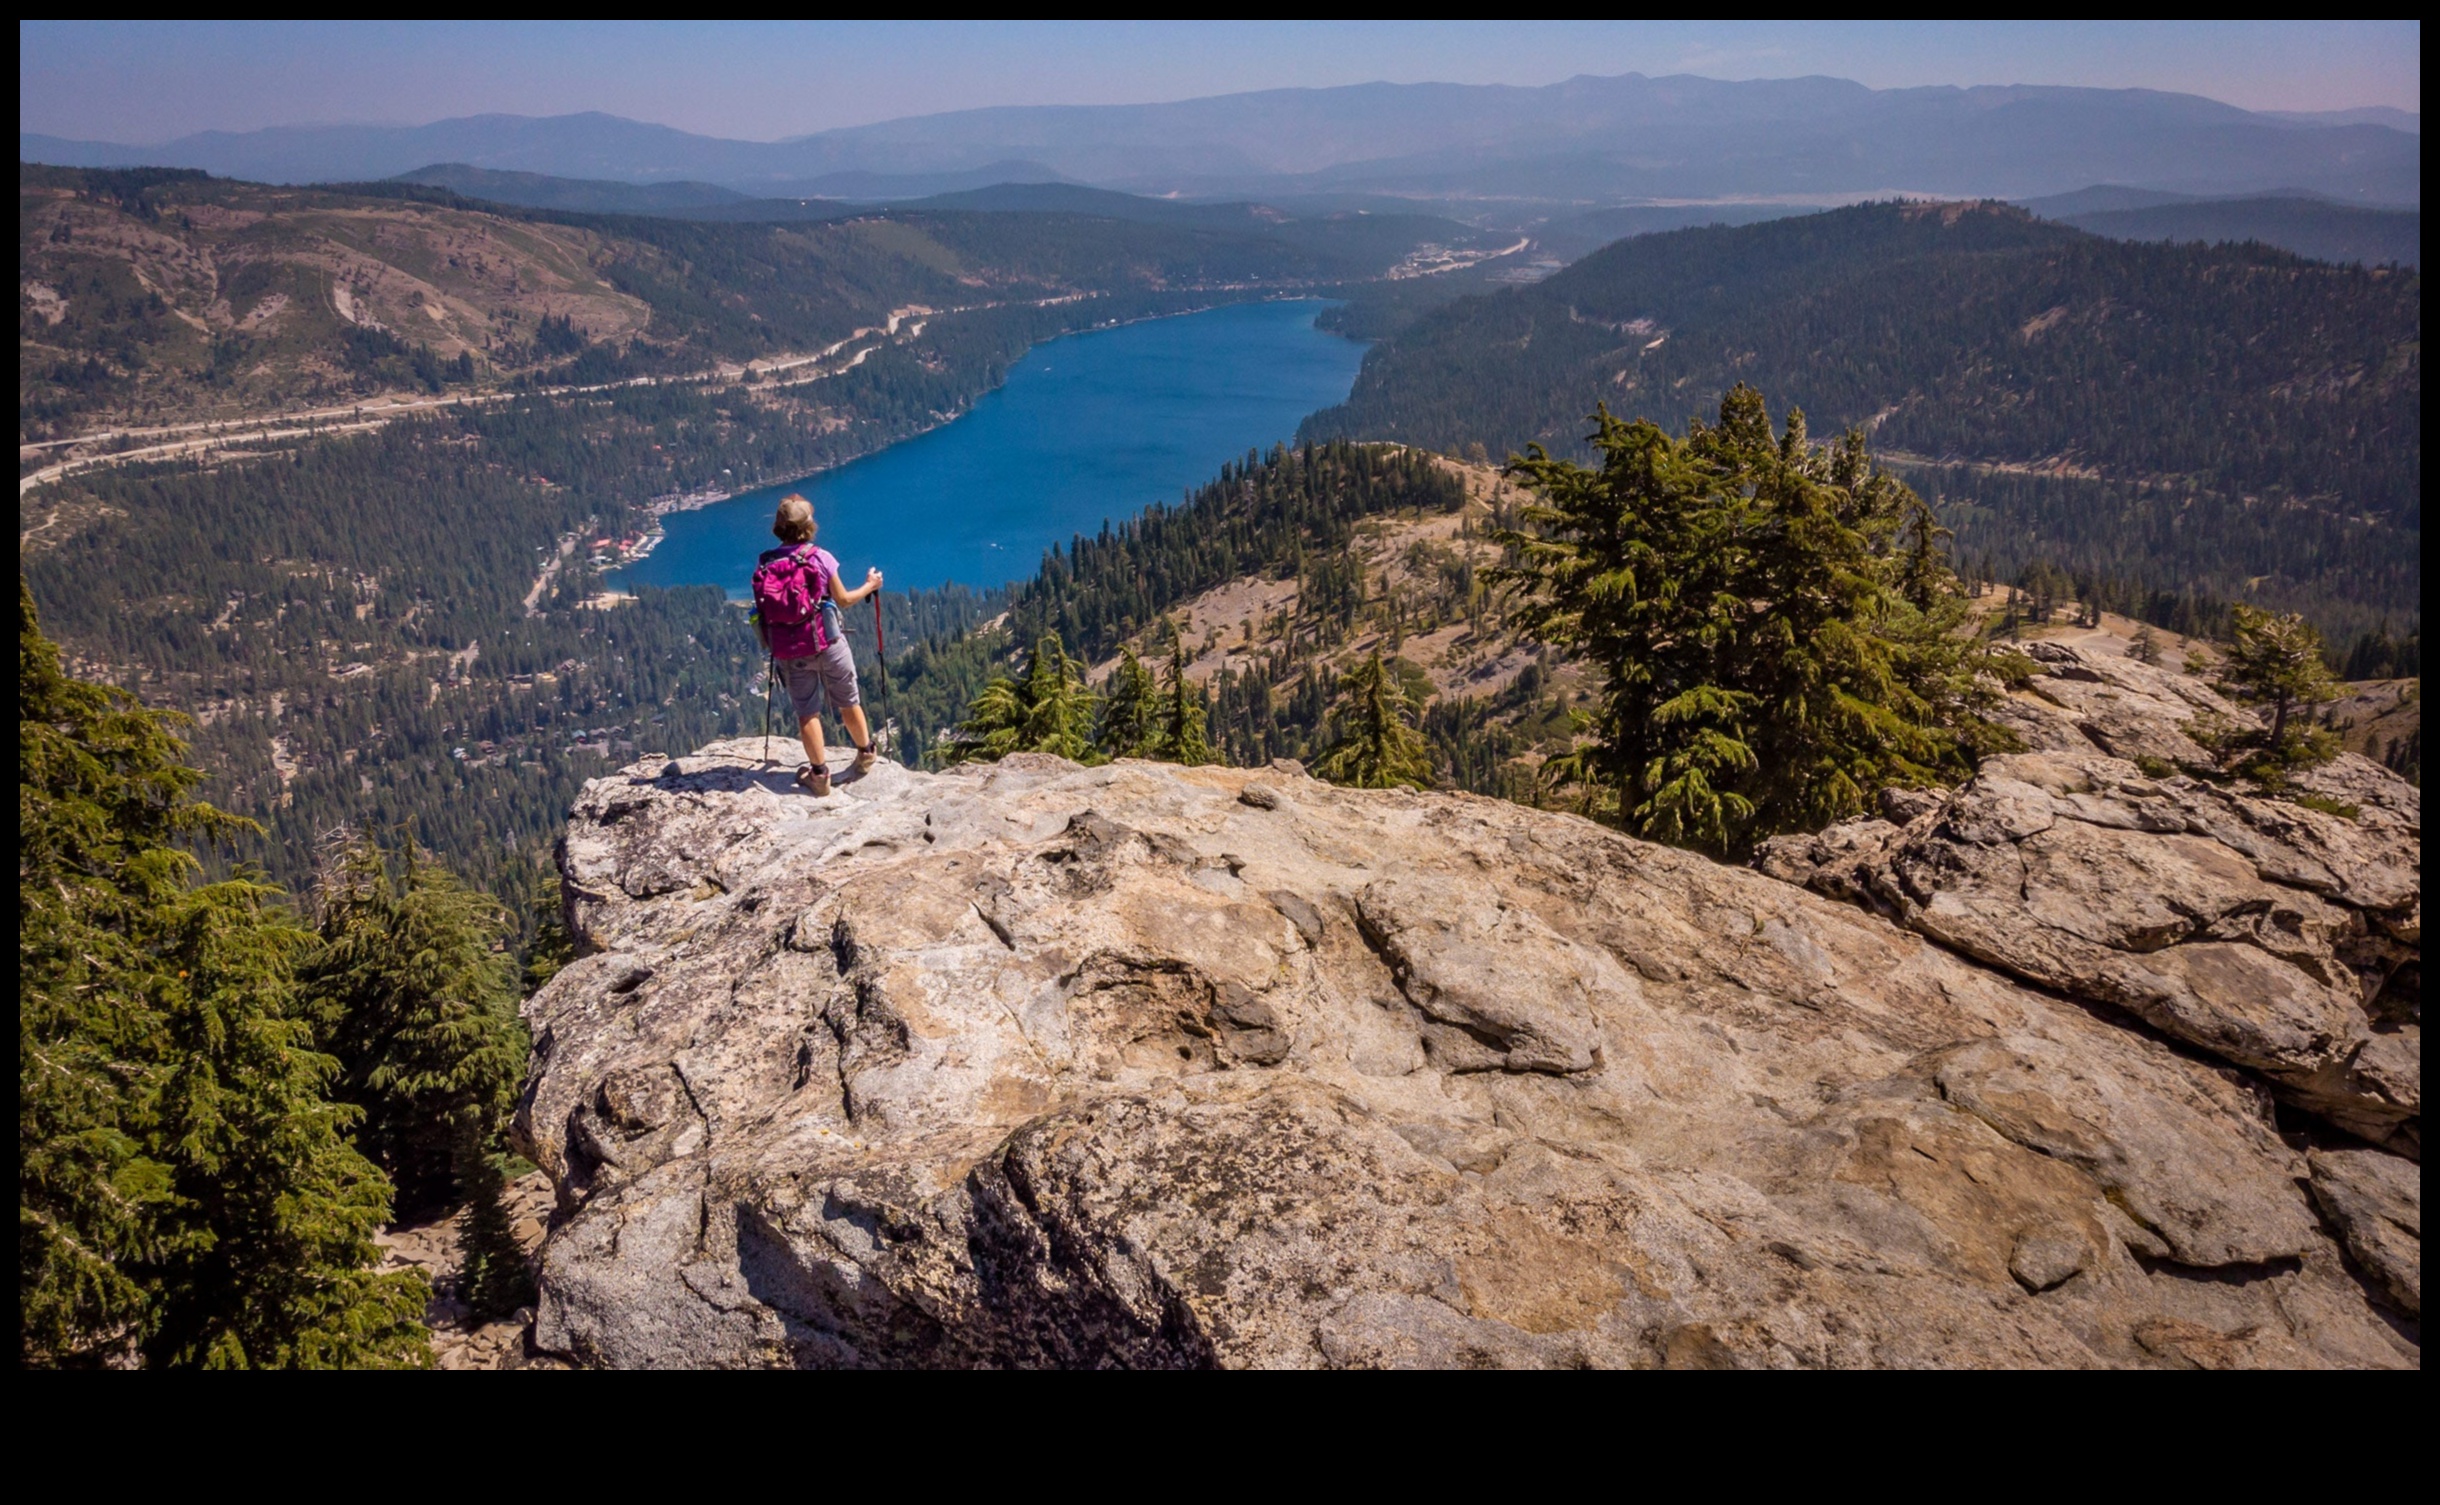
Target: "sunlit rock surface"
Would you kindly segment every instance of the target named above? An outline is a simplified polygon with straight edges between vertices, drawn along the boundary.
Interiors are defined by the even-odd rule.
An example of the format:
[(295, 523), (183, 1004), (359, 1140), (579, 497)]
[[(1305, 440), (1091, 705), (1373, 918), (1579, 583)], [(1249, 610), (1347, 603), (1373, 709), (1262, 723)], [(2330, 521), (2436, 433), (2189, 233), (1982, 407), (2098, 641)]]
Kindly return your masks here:
[[(2414, 1111), (2360, 996), (2367, 935), (2397, 947), (2417, 899), (2392, 881), (2377, 820), (2323, 836), (2313, 811), (2268, 821), (2201, 791), (2153, 795), (2100, 750), (2036, 755), (1879, 831), (1831, 833), (1836, 861), (1782, 853), (1781, 870), (1870, 908), (1555, 815), (1470, 796), (1340, 791), (1295, 771), (1077, 766), (1037, 756), (936, 776), (888, 765), (816, 802), (744, 740), (592, 782), (574, 810), (562, 867), (584, 954), (527, 1004), (538, 1048), (519, 1129), (561, 1202), (542, 1257), (539, 1347), (603, 1366), (2416, 1366), (2419, 1250), (2397, 1231), (2420, 1167), (2341, 1135), (2282, 1134), (2274, 1094), (2407, 1145)], [(1998, 868), (2018, 875), (2014, 918), (1997, 896)]]

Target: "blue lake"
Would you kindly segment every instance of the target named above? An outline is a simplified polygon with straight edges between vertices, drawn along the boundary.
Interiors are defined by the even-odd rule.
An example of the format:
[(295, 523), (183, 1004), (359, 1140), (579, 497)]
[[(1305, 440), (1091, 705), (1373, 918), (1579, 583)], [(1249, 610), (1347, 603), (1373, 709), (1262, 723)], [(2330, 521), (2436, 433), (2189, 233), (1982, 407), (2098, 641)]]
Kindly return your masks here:
[(800, 490), (815, 504), (823, 545), (839, 557), (847, 581), (860, 581), (867, 565), (882, 568), (892, 589), (921, 589), (953, 581), (986, 587), (1033, 575), (1047, 546), (1126, 518), (1214, 477), (1221, 463), (1290, 439), (1303, 416), (1346, 398), (1362, 361), (1363, 346), (1313, 328), (1323, 301), (1251, 303), (1071, 336), (1036, 347), (1013, 366), (1004, 385), (947, 425), (837, 469), (750, 491), (709, 507), (664, 518), (666, 536), (652, 554), (614, 578), (622, 585), (716, 584), (741, 597), (756, 555), (773, 544), (769, 529), (778, 496)]

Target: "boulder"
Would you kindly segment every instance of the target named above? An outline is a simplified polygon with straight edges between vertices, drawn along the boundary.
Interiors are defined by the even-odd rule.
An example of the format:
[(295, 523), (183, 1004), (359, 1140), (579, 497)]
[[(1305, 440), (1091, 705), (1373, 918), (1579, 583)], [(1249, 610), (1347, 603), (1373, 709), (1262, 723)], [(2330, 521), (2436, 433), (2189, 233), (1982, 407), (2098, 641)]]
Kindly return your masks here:
[(2053, 733), (2032, 751), (1987, 759), (1973, 779), (1899, 825), (1874, 819), (1768, 843), (1756, 864), (1764, 873), (1874, 910), (1964, 956), (2100, 1009), (2122, 1011), (2194, 1050), (2259, 1077), (2285, 1100), (2361, 1137), (2419, 1157), (2419, 791), (2379, 765), (2349, 754), (2297, 777), (2283, 794), (2163, 769), (2165, 764), (2208, 765), (2183, 728), (2199, 713), (2238, 718), (2238, 709), (2192, 678), (2079, 645), (2038, 641), (2027, 648), (2041, 666), (2016, 722)]
[[(526, 1003), (536, 1047), (517, 1132), (559, 1199), (540, 1262), (536, 1347), (579, 1364), (615, 1367), (1143, 1366), (1236, 1367), (2415, 1366), (2419, 1350), (2375, 1303), (2256, 1079), (1847, 903), (1560, 815), (1464, 795), (1338, 790), (1295, 770), (1076, 765), (1038, 755), (929, 775), (887, 764), (815, 801), (746, 739), (592, 781), (573, 809), (561, 869), (581, 956)], [(2031, 782), (1979, 818), (2012, 853), (2061, 796)], [(2309, 1029), (2309, 1009), (2289, 1003), (2254, 1027), (2268, 1051)], [(2311, 956), (2329, 916), (2298, 904), (2279, 944)]]
[(2349, 1251), (2405, 1312), (2420, 1318), (2420, 1166), (2380, 1151), (2354, 1146), (2315, 1148), (2309, 1155), (2312, 1195), (2336, 1227)]

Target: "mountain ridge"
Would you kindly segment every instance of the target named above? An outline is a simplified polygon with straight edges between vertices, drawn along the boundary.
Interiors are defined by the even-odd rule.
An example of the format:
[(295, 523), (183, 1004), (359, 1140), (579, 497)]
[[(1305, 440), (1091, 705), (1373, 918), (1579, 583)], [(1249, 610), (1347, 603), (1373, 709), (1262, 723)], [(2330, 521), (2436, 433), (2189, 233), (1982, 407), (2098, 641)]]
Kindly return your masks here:
[[(922, 207), (756, 201), (707, 184), (622, 185), (474, 168), (419, 173), (444, 180), (288, 188), (217, 179), (186, 169), (68, 169), (21, 166), (21, 442), (61, 443), (112, 418), (148, 428), (183, 419), (243, 421), (406, 391), (496, 392), (504, 383), (581, 384), (806, 360), (879, 328), (900, 307), (940, 311), (1122, 292), (1175, 301), (1201, 288), (1220, 298), (1383, 277), (1425, 246), (1474, 243), (1467, 226), (1418, 216), (1283, 216), (1245, 206), (1173, 205), (1063, 185), (991, 190)], [(1033, 212), (994, 212), (992, 194), (1064, 194)], [(463, 197), (450, 183), (547, 201), (540, 207)]]
[(2419, 274), (2313, 263), (2265, 247), (2162, 245), (2104, 239), (2000, 204), (1869, 204), (1739, 227), (1687, 229), (1620, 241), (1531, 286), (1460, 298), (1418, 315), (1371, 351), (1346, 405), (1309, 418), (1302, 434), (1396, 441), (1459, 454), (1475, 443), (1502, 455), (1534, 442), (1575, 454), (1595, 402), (1675, 428), (1732, 382), (1747, 381), (1826, 428), (1863, 426), (1927, 497), (1949, 496), (1963, 552), (1990, 551), (2003, 575), (2045, 556), (2064, 568), (2238, 598), (2258, 587), (2297, 591), (2295, 610), (2352, 605), (2333, 628), (2369, 627), (2378, 611), (2412, 612), (2419, 597)]
[(1496, 193), (1537, 161), (1542, 193), (1690, 194), (1914, 191), (2024, 197), (2117, 177), (2176, 191), (2250, 192), (2303, 186), (2354, 198), (2420, 201), (2419, 136), (2385, 125), (2268, 118), (2195, 95), (2018, 85), (1879, 90), (1828, 77), (1738, 82), (1629, 74), (1542, 86), (1386, 84), (1262, 91), (1150, 105), (1010, 106), (899, 119), (768, 142), (727, 141), (592, 112), (560, 117), (472, 116), (415, 127), (278, 127), (250, 133), (207, 132), (137, 149), (21, 133), (21, 156), (64, 158), (62, 165), (169, 165), (279, 181), (381, 178), (436, 161), (634, 181), (692, 177), (743, 190), (840, 172), (925, 173), (968, 171), (1015, 157), (1099, 186), (1214, 194), (1316, 189)]

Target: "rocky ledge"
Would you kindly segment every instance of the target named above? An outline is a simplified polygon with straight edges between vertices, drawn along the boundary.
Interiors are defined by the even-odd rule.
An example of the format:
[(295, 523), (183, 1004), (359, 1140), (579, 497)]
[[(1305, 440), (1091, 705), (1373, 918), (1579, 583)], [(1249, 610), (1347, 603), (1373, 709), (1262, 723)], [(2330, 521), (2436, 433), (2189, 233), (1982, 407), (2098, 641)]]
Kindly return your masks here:
[[(2420, 1011), (2420, 791), (2378, 764), (2352, 754), (2298, 775), (2282, 796), (2208, 775), (2210, 756), (2185, 734), (2195, 716), (2251, 719), (2196, 679), (2128, 660), (2105, 634), (2027, 645), (2042, 671), (2005, 712), (2032, 750), (1989, 760), (1961, 790), (1892, 795), (1886, 815), (1768, 844), (1758, 864), (1767, 873), (1864, 906), (1963, 955), (2089, 1006), (2103, 1019), (2120, 1014), (2270, 1090), (2281, 1102), (2350, 1136), (2312, 1153), (2314, 1194), (2357, 1257), (2405, 1310), (2419, 1314)], [(2357, 1189), (2388, 1186), (2375, 1217)], [(2302, 1140), (2329, 1140), (2306, 1125)]]
[[(1934, 808), (1772, 857), (1798, 884), (1629, 839), (1579, 819), (1474, 797), (1336, 790), (1285, 764), (1264, 771), (1026, 758), (936, 776), (883, 767), (817, 802), (743, 740), (591, 782), (573, 812), (562, 868), (583, 955), (528, 1002), (537, 1048), (519, 1133), (557, 1187), (534, 1343), (596, 1366), (2418, 1366), (2419, 1189), (2411, 1030), (2380, 1013), (2416, 941), (2414, 803), (2384, 785), (2353, 822), (2145, 775), (2088, 743), (2002, 764)], [(2055, 849), (2078, 854), (2088, 888), (2046, 887)], [(2391, 837), (2409, 842), (2404, 890), (2385, 880)]]

